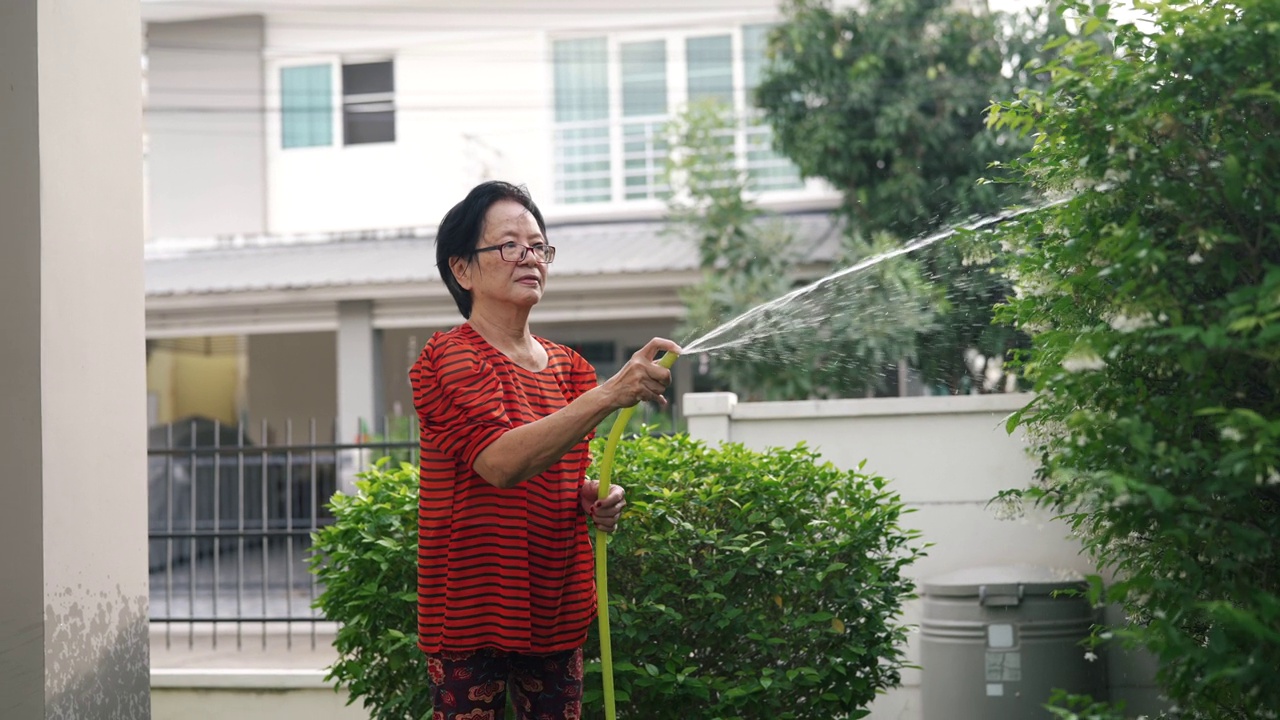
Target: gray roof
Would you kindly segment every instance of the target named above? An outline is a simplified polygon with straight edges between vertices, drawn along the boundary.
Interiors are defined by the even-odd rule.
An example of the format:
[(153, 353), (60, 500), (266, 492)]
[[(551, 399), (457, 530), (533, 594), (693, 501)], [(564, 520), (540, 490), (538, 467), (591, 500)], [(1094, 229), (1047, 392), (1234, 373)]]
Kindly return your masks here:
[[(147, 296), (165, 296), (434, 282), (440, 279), (435, 268), (433, 232), (405, 231), (368, 239), (285, 240), (280, 238), (231, 243), (219, 247), (164, 254), (152, 248), (145, 264), (145, 284)], [(694, 241), (663, 230), (669, 225), (662, 220), (549, 226), (547, 236), (558, 252), (552, 270), (553, 276), (664, 273), (694, 270), (699, 266)], [(834, 256), (838, 241), (834, 219), (826, 213), (806, 213), (781, 216), (795, 236), (801, 261), (830, 261)]]

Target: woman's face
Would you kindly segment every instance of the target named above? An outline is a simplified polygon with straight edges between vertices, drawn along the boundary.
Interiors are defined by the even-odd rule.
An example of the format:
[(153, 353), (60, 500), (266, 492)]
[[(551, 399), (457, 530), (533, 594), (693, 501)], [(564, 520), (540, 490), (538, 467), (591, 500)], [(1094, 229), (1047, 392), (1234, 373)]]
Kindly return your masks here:
[[(471, 292), (473, 309), (492, 304), (532, 307), (541, 299), (547, 277), (547, 265), (536, 260), (533, 253), (526, 251), (524, 259), (518, 262), (510, 262), (503, 259), (501, 250), (474, 253), (469, 259), (454, 258), (450, 265), (461, 287)], [(513, 200), (500, 200), (488, 209), (476, 250), (481, 251), (511, 242), (527, 247), (546, 242), (534, 217), (524, 206)]]

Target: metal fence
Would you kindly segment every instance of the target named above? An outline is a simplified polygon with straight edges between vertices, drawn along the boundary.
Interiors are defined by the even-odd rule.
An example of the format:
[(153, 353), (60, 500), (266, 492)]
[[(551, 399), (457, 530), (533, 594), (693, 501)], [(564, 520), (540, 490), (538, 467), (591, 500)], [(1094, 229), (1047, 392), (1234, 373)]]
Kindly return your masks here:
[[(172, 644), (175, 632), (185, 631), (188, 645), (194, 645), (196, 626), (211, 626), (214, 648), (223, 629), (233, 626), (237, 648), (256, 631), (266, 647), (268, 627), (283, 624), (287, 643), (304, 634), (315, 648), (317, 625), (325, 619), (311, 606), (322, 590), (309, 570), (311, 535), (334, 520), (326, 505), (339, 488), (348, 487), (353, 476), (379, 457), (393, 454), (407, 459), (417, 454), (416, 429), (405, 419), (388, 419), (380, 436), (354, 444), (319, 442), (315, 421), (298, 434), (290, 423), (280, 444), (251, 444), (243, 429), (197, 419), (152, 429), (149, 435), (148, 461), (150, 601), (152, 623), (163, 625), (166, 648)], [(264, 422), (258, 437), (269, 437)]]

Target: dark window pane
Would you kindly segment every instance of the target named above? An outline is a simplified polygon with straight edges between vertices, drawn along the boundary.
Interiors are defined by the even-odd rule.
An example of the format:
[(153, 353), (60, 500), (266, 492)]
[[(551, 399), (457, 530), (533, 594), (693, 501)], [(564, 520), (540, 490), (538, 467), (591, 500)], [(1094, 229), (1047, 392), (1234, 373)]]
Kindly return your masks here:
[[(395, 110), (372, 110), (362, 109), (368, 106), (354, 105), (344, 106), (344, 136), (346, 145), (370, 143), (395, 142)], [(382, 102), (368, 105), (383, 105)]]
[(343, 114), (344, 144), (348, 145), (372, 143), (395, 142), (396, 114), (394, 100), (394, 67), (391, 61), (343, 65)]
[(394, 80), (393, 63), (389, 61), (344, 65), (342, 75), (344, 95), (355, 95), (373, 93), (387, 93), (394, 92)]
[(616, 358), (616, 347), (614, 342), (610, 341), (584, 341), (568, 344), (585, 359), (592, 364), (601, 363), (614, 363)]

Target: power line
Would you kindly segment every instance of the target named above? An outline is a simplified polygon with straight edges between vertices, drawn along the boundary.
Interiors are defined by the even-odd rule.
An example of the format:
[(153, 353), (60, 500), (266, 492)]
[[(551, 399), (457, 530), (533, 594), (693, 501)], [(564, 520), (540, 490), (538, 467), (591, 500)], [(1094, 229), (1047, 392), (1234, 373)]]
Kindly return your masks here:
[[(390, 17), (384, 22), (352, 23), (351, 18), (336, 18), (328, 22), (316, 19), (303, 20), (267, 19), (264, 24), (268, 31), (340, 31), (352, 35), (362, 33), (416, 33), (436, 37), (453, 34), (504, 32), (577, 34), (586, 32), (611, 35), (658, 29), (683, 30), (696, 28), (691, 23), (718, 23), (736, 27), (741, 25), (774, 24), (780, 20), (776, 8), (753, 10), (686, 10), (682, 18), (679, 12), (644, 10), (615, 13), (628, 21), (625, 25), (600, 26), (600, 15), (580, 11), (556, 13), (565, 17), (567, 22), (553, 27), (513, 21), (506, 25), (502, 19), (530, 13), (526, 8), (507, 14), (497, 14), (491, 9), (473, 9), (498, 20), (472, 25), (436, 21), (430, 25), (396, 21)], [(146, 25), (163, 26), (168, 20), (144, 21)], [(191, 46), (191, 49), (222, 51), (219, 47)], [(267, 50), (288, 50), (288, 46), (267, 46)], [(323, 15), (328, 9), (317, 9), (306, 14)], [(211, 22), (219, 18), (205, 18)], [(451, 12), (436, 15), (456, 14)]]
[[(442, 36), (465, 34), (467, 30), (452, 28), (429, 31), (400, 27), (385, 29), (389, 31), (424, 33), (415, 41), (397, 41), (394, 46), (382, 45), (339, 49), (300, 45), (265, 44), (260, 47), (237, 47), (233, 46), (178, 43), (167, 41), (147, 42), (145, 52), (157, 51), (220, 55), (236, 55), (259, 54), (266, 58), (308, 55), (379, 52), (412, 57), (454, 56), (461, 57), (473, 57), (471, 50), (459, 47), (457, 52), (441, 52), (441, 46), (474, 46), (479, 43), (501, 41), (491, 36), (468, 38), (442, 42)], [(727, 26), (697, 28), (663, 23), (660, 28), (670, 33), (670, 38), (652, 38), (638, 39), (634, 42), (645, 42), (658, 39), (679, 41), (683, 39), (733, 35), (741, 27), (774, 24), (773, 23), (737, 23)], [(619, 45), (632, 42), (627, 36), (634, 32), (652, 30), (659, 26), (619, 30), (563, 28), (556, 31), (572, 38), (551, 38), (550, 45), (561, 39), (614, 38)], [(537, 53), (513, 52), (508, 48), (503, 48), (502, 61), (550, 60), (550, 47)], [(339, 29), (352, 30), (336, 25), (326, 25), (313, 28), (331, 31)], [(536, 43), (536, 39), (521, 34), (521, 42)], [(414, 48), (431, 44), (431, 49)], [(612, 51), (609, 56), (616, 59), (617, 53)]]
[[(469, 5), (453, 2), (434, 7), (425, 7), (401, 4), (383, 5), (360, 3), (345, 5), (314, 3), (278, 3), (256, 2), (243, 6), (244, 13), (259, 13), (280, 12), (380, 14), (431, 15), (474, 15), (489, 17), (508, 11), (532, 15), (556, 15), (571, 14), (579, 16), (597, 14), (583, 10), (581, 3), (569, 2), (560, 6), (541, 0), (536, 4), (518, 0), (508, 3), (509, 7), (496, 7), (492, 4), (482, 5)], [(744, 13), (743, 2), (725, 3), (719, 7), (700, 6), (687, 0), (649, 0), (631, 10), (614, 8), (614, 14), (645, 14), (660, 13), (667, 15), (721, 13)], [(223, 11), (227, 10), (229, 3), (216, 0), (170, 0), (164, 3), (165, 8), (203, 7)], [(762, 4), (758, 9), (745, 8), (745, 12), (777, 12), (775, 4)]]

